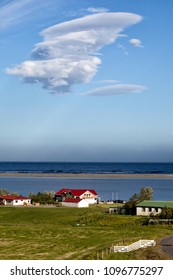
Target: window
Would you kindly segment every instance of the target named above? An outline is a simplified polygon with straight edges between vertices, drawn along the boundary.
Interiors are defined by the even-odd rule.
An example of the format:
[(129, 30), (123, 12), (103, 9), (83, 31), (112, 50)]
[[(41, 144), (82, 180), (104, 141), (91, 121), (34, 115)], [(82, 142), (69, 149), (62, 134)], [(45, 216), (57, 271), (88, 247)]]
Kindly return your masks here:
[(142, 207), (142, 211), (145, 212), (145, 207)]
[(151, 206), (150, 208), (149, 206), (149, 212), (153, 211), (152, 210)]

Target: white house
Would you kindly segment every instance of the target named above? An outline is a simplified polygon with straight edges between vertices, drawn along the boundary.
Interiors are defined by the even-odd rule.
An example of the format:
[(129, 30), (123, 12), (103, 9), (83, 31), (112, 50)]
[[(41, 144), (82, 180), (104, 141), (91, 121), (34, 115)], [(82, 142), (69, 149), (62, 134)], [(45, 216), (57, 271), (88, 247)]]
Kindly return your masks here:
[(85, 199), (75, 198), (68, 198), (70, 197), (66, 198), (66, 199), (62, 201), (62, 206), (71, 207), (75, 207), (79, 208), (88, 207), (89, 205), (89, 204)]
[(27, 206), (31, 204), (31, 199), (28, 198), (23, 196), (16, 196), (10, 195), (6, 195), (4, 196), (0, 196), (0, 204), (5, 205), (19, 206), (23, 206), (25, 205)]
[(147, 216), (153, 215), (154, 216), (161, 213), (163, 208), (165, 207), (169, 208), (173, 208), (173, 201), (160, 201), (144, 200), (136, 205), (136, 215)]

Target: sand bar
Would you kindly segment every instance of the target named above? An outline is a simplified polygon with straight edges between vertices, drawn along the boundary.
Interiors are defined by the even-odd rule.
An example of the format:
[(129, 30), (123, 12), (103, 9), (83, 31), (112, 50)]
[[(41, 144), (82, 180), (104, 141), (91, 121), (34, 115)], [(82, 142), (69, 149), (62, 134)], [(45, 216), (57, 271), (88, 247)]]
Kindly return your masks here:
[(0, 177), (44, 177), (71, 178), (132, 178), (136, 179), (140, 178), (157, 179), (171, 179), (173, 178), (173, 174), (86, 174), (76, 173), (78, 174), (70, 173), (17, 173), (7, 172), (5, 173), (0, 173)]

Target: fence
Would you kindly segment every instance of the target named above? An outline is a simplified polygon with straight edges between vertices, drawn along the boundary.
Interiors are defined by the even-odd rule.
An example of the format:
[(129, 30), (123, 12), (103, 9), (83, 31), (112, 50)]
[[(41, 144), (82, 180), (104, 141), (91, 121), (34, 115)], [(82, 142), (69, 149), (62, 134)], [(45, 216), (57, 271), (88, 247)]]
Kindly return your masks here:
[(153, 240), (140, 240), (138, 241), (133, 243), (127, 246), (113, 246), (113, 252), (128, 252), (134, 250), (136, 250), (140, 248), (145, 248), (149, 246), (155, 246), (156, 244), (157, 243)]
[(120, 252), (128, 252), (142, 248), (145, 248), (149, 246), (155, 246), (156, 244), (157, 243), (153, 240), (142, 240), (142, 239), (138, 241), (131, 244), (127, 246), (123, 245), (113, 245), (113, 244), (108, 248), (103, 249), (105, 250), (98, 251), (98, 252), (93, 254), (92, 259), (103, 260), (103, 259), (107, 259), (109, 254)]

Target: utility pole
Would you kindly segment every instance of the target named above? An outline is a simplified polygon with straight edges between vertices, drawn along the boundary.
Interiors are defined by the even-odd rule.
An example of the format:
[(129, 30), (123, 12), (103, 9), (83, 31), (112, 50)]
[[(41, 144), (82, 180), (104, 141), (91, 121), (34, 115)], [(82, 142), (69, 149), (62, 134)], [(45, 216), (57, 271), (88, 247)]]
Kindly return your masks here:
[(116, 202), (118, 202), (118, 192), (116, 192)]

